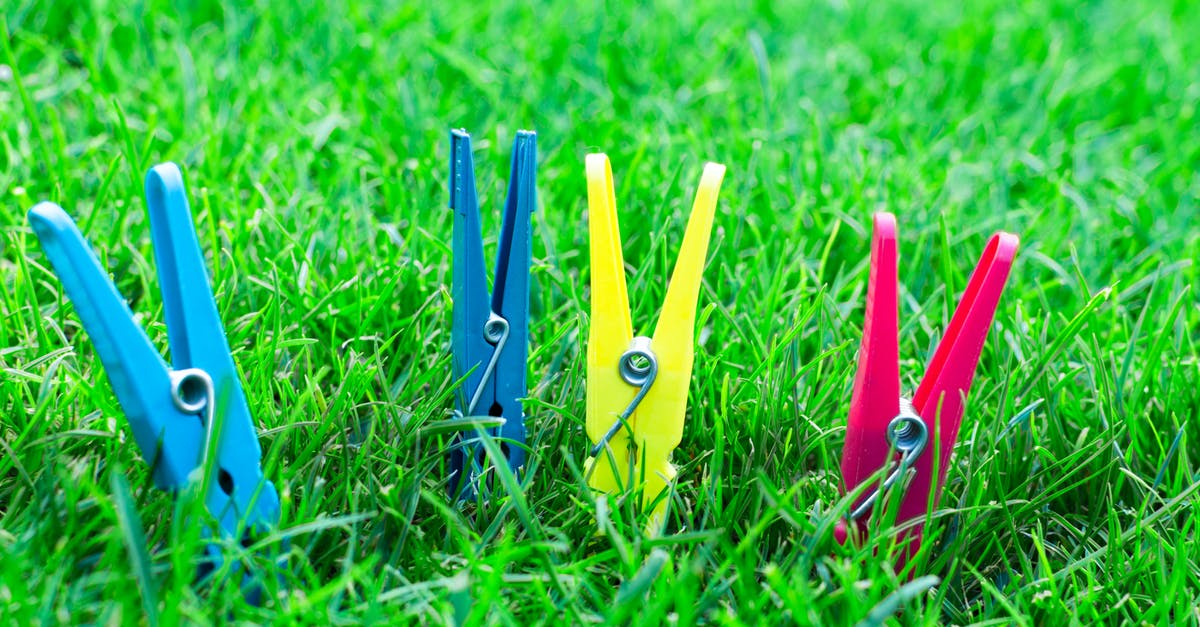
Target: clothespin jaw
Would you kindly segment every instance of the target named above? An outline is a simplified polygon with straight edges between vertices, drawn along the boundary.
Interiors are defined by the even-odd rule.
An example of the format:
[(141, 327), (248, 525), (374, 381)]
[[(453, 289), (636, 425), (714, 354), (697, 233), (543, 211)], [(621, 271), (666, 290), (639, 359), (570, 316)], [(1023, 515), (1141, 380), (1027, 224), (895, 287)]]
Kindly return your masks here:
[[(1017, 236), (1000, 232), (992, 237), (971, 276), (969, 283), (911, 403), (900, 397), (898, 330), (898, 263), (896, 221), (890, 213), (875, 214), (871, 262), (863, 337), (851, 402), (842, 466), (844, 490), (852, 491), (884, 469), (885, 479), (859, 498), (849, 517), (862, 532), (867, 516), (881, 503), (880, 494), (895, 485), (904, 490), (899, 502), (896, 520), (901, 522), (922, 518), (930, 505), (937, 507), (962, 419), (965, 401), (1019, 243)], [(906, 557), (920, 549), (921, 523), (906, 530)], [(844, 542), (852, 530), (843, 520), (835, 532), (839, 542)], [(902, 480), (911, 473), (905, 485)]]
[(849, 491), (877, 472), (893, 454), (889, 437), (889, 423), (899, 413), (900, 389), (898, 331), (898, 261), (896, 220), (891, 213), (875, 213), (863, 334), (849, 412), (841, 467), (844, 484)]
[(650, 527), (656, 527), (663, 517), (666, 501), (659, 498), (677, 473), (669, 457), (681, 441), (693, 366), (696, 307), (717, 199), (725, 168), (718, 164), (706, 164), (663, 306), (652, 338), (633, 337), (611, 168), (606, 155), (594, 154), (585, 157), (588, 183), (592, 313), (588, 345), (587, 432), (594, 446), (588, 464), (589, 485), (598, 492), (613, 493), (638, 484), (642, 489), (642, 507), (653, 507)]
[[(624, 353), (631, 348), (633, 332), (610, 161), (605, 154), (589, 154), (585, 158), (588, 193), (588, 213), (590, 245), (591, 303), (590, 326), (587, 351), (586, 430), (593, 444), (600, 443), (612, 428), (615, 420), (642, 391), (626, 382), (619, 367), (621, 363), (632, 363), (633, 358), (645, 360), (643, 376), (649, 378), (651, 365), (657, 371), (657, 363), (648, 361), (645, 354), (631, 355), (628, 360), (623, 360)], [(611, 433), (606, 450), (594, 451), (586, 463), (590, 486), (597, 491), (608, 493), (623, 491), (629, 484), (633, 471), (630, 436), (637, 416), (634, 411), (625, 417), (626, 424)]]
[[(153, 467), (156, 486), (169, 491), (179, 490), (196, 478), (192, 472), (212, 462), (214, 475), (205, 495), (206, 508), (218, 520), (222, 536), (241, 539), (243, 531), (263, 531), (278, 524), (280, 505), (274, 485), (262, 475), (261, 449), (218, 314), (191, 219), (180, 172), (173, 163), (154, 167), (147, 176), (146, 191), (160, 285), (174, 367), (170, 369), (150, 340), (133, 319), (131, 311), (72, 220), (59, 206), (44, 202), (30, 210), (28, 219), (90, 336), (145, 460)], [(210, 559), (220, 561), (214, 547), (209, 547)]]
[[(499, 428), (487, 430), (498, 439), (510, 469), (517, 474), (525, 464), (525, 427), (522, 400), (527, 394), (527, 383), (529, 273), (532, 260), (531, 216), (536, 207), (536, 133), (520, 130), (515, 138), (507, 199), (497, 253), (494, 284), (489, 296), (470, 137), (464, 130), (451, 131), (451, 208), (454, 212), (452, 291), (452, 347), (455, 378), (463, 381), (455, 399), (461, 416), (489, 416), (503, 420)], [(462, 500), (473, 499), (480, 488), (478, 480), (485, 467), (485, 450), (471, 433), (460, 434), (450, 452), (450, 494)]]

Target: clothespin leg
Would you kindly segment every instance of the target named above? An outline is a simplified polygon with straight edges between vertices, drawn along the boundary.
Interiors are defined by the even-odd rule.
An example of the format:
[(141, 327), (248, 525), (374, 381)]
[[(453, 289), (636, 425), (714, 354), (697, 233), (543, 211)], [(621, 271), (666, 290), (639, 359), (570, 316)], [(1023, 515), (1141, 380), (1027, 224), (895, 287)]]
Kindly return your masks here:
[(221, 522), (222, 527), (230, 536), (238, 533), (240, 520), (256, 528), (265, 528), (277, 524), (279, 513), (278, 496), (273, 484), (264, 478), (261, 468), (262, 451), (252, 417), (231, 353), (215, 300), (194, 226), (181, 173), (174, 163), (156, 165), (147, 175), (145, 186), (157, 267), (173, 364), (176, 370), (196, 368), (206, 373), (212, 385), (210, 402), (215, 404), (212, 414), (215, 424), (207, 425), (215, 441), (205, 443), (205, 452), (211, 447), (216, 456), (216, 480), (205, 497), (210, 510)]
[[(593, 443), (601, 442), (616, 419), (609, 408), (616, 406), (626, 407), (638, 392), (621, 378), (617, 366), (633, 337), (611, 167), (604, 154), (589, 154), (586, 159), (590, 253), (591, 310), (587, 357), (587, 407), (586, 430)], [(591, 488), (601, 493), (614, 493), (629, 485), (631, 462), (628, 429), (621, 428), (609, 441), (600, 454), (589, 459), (587, 471)], [(629, 416), (630, 426), (636, 421), (636, 416)]]
[(527, 394), (526, 372), (528, 355), (529, 282), (532, 259), (531, 219), (536, 207), (536, 134), (530, 131), (519, 131), (515, 137), (508, 191), (498, 250), (492, 297), (492, 310), (508, 322), (508, 337), (500, 355), (494, 380), (494, 404), (490, 411), (506, 419), (497, 434), (502, 438), (501, 449), (506, 455), (509, 466), (515, 473), (524, 466), (526, 455), (524, 447), (526, 438), (522, 400)]
[[(704, 169), (680, 250), (652, 340), (651, 347), (658, 360), (658, 377), (637, 411), (640, 417), (634, 430), (639, 454), (645, 460), (643, 502), (648, 506), (662, 495), (676, 475), (676, 470), (670, 462), (671, 453), (681, 441), (686, 413), (694, 356), (696, 309), (718, 196), (725, 169), (721, 164), (707, 163)], [(657, 526), (664, 514), (666, 499), (660, 499), (652, 514), (652, 525)]]
[(962, 420), (965, 402), (1019, 244), (1017, 236), (1000, 232), (991, 238), (972, 274), (961, 300), (913, 398), (913, 405), (930, 429), (931, 443), (936, 440), (941, 447), (937, 450), (937, 473), (935, 478), (933, 447), (917, 460), (916, 472), (899, 511), (900, 521), (923, 516), (929, 504), (928, 496), (931, 489), (935, 490), (933, 506), (937, 506), (949, 467)]
[[(870, 266), (862, 337), (852, 395), (841, 467), (844, 491), (851, 491), (874, 475), (889, 460), (888, 423), (899, 413), (900, 383), (898, 333), (898, 237), (896, 219), (891, 213), (874, 214)], [(848, 530), (843, 521), (835, 531), (839, 541), (845, 541)]]
[[(486, 392), (481, 384), (494, 349), (486, 337), (491, 315), (470, 136), (464, 131), (456, 130), (451, 133), (451, 208), (454, 212), (452, 283), (452, 347), (455, 379), (464, 379), (456, 397), (459, 413), (466, 416), (486, 414), (492, 405), (492, 401), (483, 402), (477, 394)], [(457, 437), (450, 453), (450, 494), (465, 501), (475, 497), (474, 479), (481, 465), (480, 455), (482, 451), (472, 433), (464, 432)]]

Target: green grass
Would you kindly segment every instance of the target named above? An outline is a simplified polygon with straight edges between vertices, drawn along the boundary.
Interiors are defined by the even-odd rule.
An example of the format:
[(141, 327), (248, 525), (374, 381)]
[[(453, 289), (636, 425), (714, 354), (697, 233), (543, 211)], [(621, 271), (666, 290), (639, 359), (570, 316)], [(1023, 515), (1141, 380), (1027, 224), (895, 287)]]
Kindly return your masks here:
[[(335, 625), (369, 621), (852, 624), (1129, 622), (1197, 624), (1200, 589), (1200, 304), (1200, 5), (1183, 1), (929, 3), (911, 0), (866, 3), (673, 1), (642, 9), (563, 2), (530, 10), (516, 3), (421, 2), (327, 8), (323, 2), (7, 1), (0, 71), (0, 615), (7, 624), (251, 621)], [(91, 344), (23, 217), (37, 200), (56, 200), (75, 216), (157, 345), (166, 343), (141, 183), (148, 166), (170, 159), (182, 165), (224, 319), (283, 507), (282, 528), (264, 542), (290, 541), (266, 607), (246, 607), (234, 582), (193, 586), (201, 539), (183, 520), (194, 500), (155, 490)], [(902, 377), (912, 391), (989, 234), (1002, 228), (1022, 235), (1022, 248), (983, 355), (945, 494), (913, 573), (894, 573), (883, 544), (839, 548), (829, 531), (848, 504), (839, 495), (838, 465), (862, 316), (872, 211), (895, 211), (901, 223)], [(652, 329), (704, 160), (727, 164), (700, 305), (696, 366), (666, 536), (645, 537), (631, 499), (621, 500), (598, 531), (582, 477), (588, 277), (584, 154), (605, 150), (613, 162), (636, 329)], [(450, 215), (446, 184), (449, 128), (472, 130), (490, 255), (494, 247), (514, 130), (539, 131), (539, 211), (535, 218), (529, 417), (532, 468), (520, 493), (461, 510), (444, 497), (441, 422), (453, 407), (449, 344)]]

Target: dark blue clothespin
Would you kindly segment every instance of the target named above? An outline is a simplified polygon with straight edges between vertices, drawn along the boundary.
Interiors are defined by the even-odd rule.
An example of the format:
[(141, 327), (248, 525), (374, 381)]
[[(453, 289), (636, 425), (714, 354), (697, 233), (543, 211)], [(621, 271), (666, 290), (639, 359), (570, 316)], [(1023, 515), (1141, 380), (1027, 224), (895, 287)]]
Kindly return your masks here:
[[(91, 338), (145, 460), (153, 469), (155, 482), (160, 488), (175, 492), (203, 475), (196, 470), (213, 466), (204, 499), (208, 510), (219, 521), (220, 535), (247, 543), (253, 535), (276, 526), (280, 513), (279, 497), (273, 484), (263, 476), (259, 442), (218, 313), (194, 227), (180, 171), (176, 165), (169, 163), (156, 166), (147, 175), (145, 187), (172, 363), (170, 368), (132, 316), (130, 309), (69, 216), (56, 204), (43, 202), (29, 211), (28, 219)], [(214, 568), (222, 562), (216, 545), (207, 548), (206, 568)]]
[[(525, 426), (521, 400), (526, 394), (526, 366), (528, 347), (529, 272), (531, 261), (531, 216), (536, 206), (536, 133), (528, 131), (518, 131), (514, 144), (510, 179), (495, 268), (495, 281), (489, 297), (470, 138), (464, 130), (451, 131), (451, 207), (454, 211), (452, 296), (453, 300), (452, 346), (455, 378), (463, 381), (457, 396), (458, 411), (465, 417), (486, 416), (500, 419), (500, 426), (487, 431), (496, 438), (511, 470), (517, 474), (525, 463)], [(486, 452), (472, 432), (463, 432), (451, 450), (449, 487), (451, 495), (464, 500), (474, 498), (486, 460)]]

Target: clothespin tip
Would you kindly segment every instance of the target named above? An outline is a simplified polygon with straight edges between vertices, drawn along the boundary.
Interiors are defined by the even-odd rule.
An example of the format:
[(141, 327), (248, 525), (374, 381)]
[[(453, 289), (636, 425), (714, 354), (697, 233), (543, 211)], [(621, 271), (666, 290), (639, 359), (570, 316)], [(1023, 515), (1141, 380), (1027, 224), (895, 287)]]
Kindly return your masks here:
[(27, 215), (32, 227), (40, 238), (51, 232), (71, 228), (74, 224), (72, 220), (60, 206), (52, 202), (43, 201), (31, 208)]

